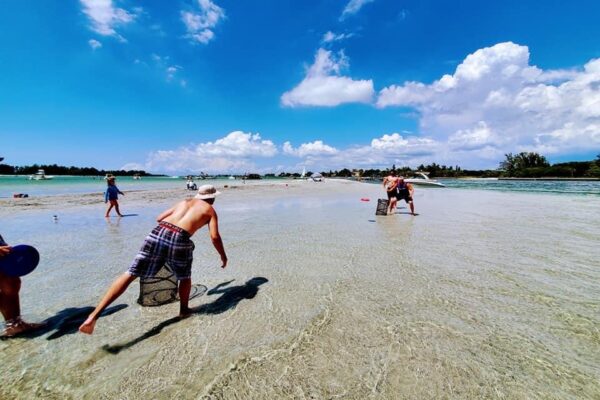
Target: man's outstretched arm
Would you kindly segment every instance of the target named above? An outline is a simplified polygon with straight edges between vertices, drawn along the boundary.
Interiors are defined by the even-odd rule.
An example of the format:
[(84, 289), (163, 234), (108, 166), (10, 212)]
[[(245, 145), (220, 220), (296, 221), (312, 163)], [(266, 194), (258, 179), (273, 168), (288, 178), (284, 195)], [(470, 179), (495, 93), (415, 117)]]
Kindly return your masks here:
[(209, 232), (211, 239), (213, 245), (221, 257), (222, 264), (222, 268), (225, 268), (228, 260), (225, 252), (221, 237), (220, 236), (218, 228), (218, 218), (215, 212), (209, 223)]

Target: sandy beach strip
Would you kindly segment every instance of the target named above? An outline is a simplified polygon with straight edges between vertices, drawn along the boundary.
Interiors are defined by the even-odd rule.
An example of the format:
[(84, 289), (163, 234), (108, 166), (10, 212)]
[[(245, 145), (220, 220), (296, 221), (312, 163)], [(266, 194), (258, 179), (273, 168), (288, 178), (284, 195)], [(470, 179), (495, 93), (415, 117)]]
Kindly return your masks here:
[(23, 279), (22, 306), (27, 319), (52, 319), (49, 329), (33, 337), (1, 341), (0, 398), (54, 398), (58, 399), (105, 398), (259, 399), (342, 398), (350, 399), (495, 398), (567, 399), (600, 397), (600, 271), (597, 239), (600, 235), (600, 203), (593, 197), (444, 189), (416, 189), (415, 198), (417, 217), (410, 216), (404, 202), (393, 216), (375, 217), (376, 198), (383, 197), (382, 186), (335, 180), (321, 182), (289, 181), (218, 187), (223, 193), (215, 203), (230, 264), (226, 270), (218, 269), (218, 257), (204, 231), (195, 235), (193, 283), (206, 286), (209, 292), (191, 302), (198, 312), (188, 320), (176, 321), (177, 303), (149, 309), (137, 306), (138, 284), (134, 284), (115, 304), (111, 314), (100, 319), (94, 336), (75, 334), (77, 325), (117, 275), (126, 269), (161, 210), (191, 193), (181, 190), (127, 192), (120, 206), (131, 217), (103, 219), (104, 203), (100, 194), (0, 200), (1, 233), (11, 243), (31, 243), (43, 254), (39, 268)]

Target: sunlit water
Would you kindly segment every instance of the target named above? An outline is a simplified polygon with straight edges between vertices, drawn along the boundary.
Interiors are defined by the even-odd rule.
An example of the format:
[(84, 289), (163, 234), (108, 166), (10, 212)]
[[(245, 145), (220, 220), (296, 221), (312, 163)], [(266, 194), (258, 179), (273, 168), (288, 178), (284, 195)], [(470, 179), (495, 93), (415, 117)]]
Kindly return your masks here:
[[(115, 303), (114, 313), (100, 319), (93, 337), (74, 334), (83, 308), (95, 304), (110, 282), (129, 265), (158, 212), (169, 203), (127, 204), (128, 211), (139, 215), (120, 219), (102, 219), (103, 205), (65, 210), (55, 224), (45, 211), (33, 211), (3, 219), (1, 230), (8, 242), (34, 244), (43, 256), (40, 267), (25, 279), (22, 292), (24, 314), (31, 319), (44, 319), (60, 314), (63, 321), (37, 337), (1, 342), (0, 398), (171, 398), (276, 399), (280, 398), (419, 399), (450, 398), (545, 399), (596, 399), (600, 397), (600, 201), (595, 197), (568, 195), (559, 196), (448, 189), (416, 189), (415, 202), (419, 216), (411, 217), (403, 207), (394, 216), (374, 217), (375, 199), (382, 195), (378, 186), (352, 184), (327, 192), (327, 181), (314, 192), (287, 188), (223, 195), (217, 201), (222, 233), (231, 262), (226, 270), (219, 269), (218, 258), (204, 231), (197, 233), (193, 280), (210, 288), (228, 281), (232, 292), (201, 296), (192, 305), (214, 305), (189, 319), (176, 322), (177, 304), (145, 309), (135, 303), (138, 288), (136, 283)], [(245, 282), (256, 276), (269, 281), (253, 288)]]
[[(46, 180), (29, 180), (27, 176), (14, 176), (0, 175), (0, 198), (12, 197), (16, 193), (23, 193), (32, 196), (61, 195), (102, 192), (106, 190), (106, 182), (103, 177), (93, 176), (56, 176), (52, 179)], [(116, 178), (116, 183), (121, 191), (185, 188), (186, 183), (185, 177), (175, 176), (169, 176), (143, 177), (138, 180), (126, 176)], [(208, 183), (213, 184), (252, 184), (256, 181), (248, 180), (244, 182), (240, 179), (232, 180), (225, 178), (196, 180), (198, 186)]]
[(439, 181), (443, 183), (448, 187), (466, 189), (489, 190), (522, 192), (543, 193), (568, 194), (585, 195), (600, 196), (600, 181), (568, 181), (564, 180), (548, 181), (531, 181), (509, 180), (487, 179), (442, 179)]
[[(451, 188), (500, 191), (583, 195), (600, 196), (600, 181), (512, 181), (492, 179), (439, 179), (443, 184)], [(11, 197), (16, 193), (24, 193), (30, 196), (37, 196), (104, 192), (106, 188), (106, 182), (102, 177), (78, 176), (57, 176), (50, 180), (38, 181), (28, 180), (26, 176), (14, 176), (0, 175), (0, 198)], [(131, 177), (117, 177), (117, 185), (122, 191), (185, 188), (185, 182), (184, 177), (144, 177), (139, 180), (135, 180)], [(220, 179), (196, 180), (197, 185), (208, 183), (217, 185), (224, 184), (238, 185), (245, 184), (255, 184), (257, 181), (247, 181), (243, 183), (240, 179), (232, 180), (221, 178)], [(267, 181), (276, 182), (286, 180), (274, 178)], [(367, 181), (379, 185), (379, 181)]]

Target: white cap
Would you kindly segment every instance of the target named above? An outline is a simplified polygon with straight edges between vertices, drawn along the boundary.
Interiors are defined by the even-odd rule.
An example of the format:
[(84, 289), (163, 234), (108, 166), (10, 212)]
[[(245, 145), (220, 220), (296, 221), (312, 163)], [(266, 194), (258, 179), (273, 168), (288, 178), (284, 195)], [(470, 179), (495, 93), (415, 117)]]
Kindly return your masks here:
[(215, 187), (211, 185), (206, 184), (208, 185), (203, 185), (198, 188), (198, 192), (195, 196), (195, 198), (200, 199), (213, 199), (218, 195), (222, 193), (218, 191), (217, 191)]

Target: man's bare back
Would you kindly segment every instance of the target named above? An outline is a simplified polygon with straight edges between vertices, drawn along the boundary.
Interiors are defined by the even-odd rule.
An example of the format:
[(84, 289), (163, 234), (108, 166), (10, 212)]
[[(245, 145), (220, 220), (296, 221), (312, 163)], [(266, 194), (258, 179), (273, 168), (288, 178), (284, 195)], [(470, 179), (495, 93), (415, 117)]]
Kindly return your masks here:
[(207, 201), (198, 199), (187, 199), (178, 203), (158, 216), (157, 220), (170, 223), (183, 229), (191, 235), (208, 223), (214, 218), (217, 218), (214, 208)]
[[(147, 273), (153, 275), (165, 260), (160, 254), (162, 248), (176, 245), (179, 251), (173, 253), (169, 262), (175, 263), (172, 267), (179, 281), (180, 317), (187, 317), (191, 311), (188, 306), (189, 295), (191, 287), (191, 272), (192, 254), (194, 246), (189, 237), (205, 225), (208, 225), (210, 237), (213, 245), (221, 257), (222, 268), (226, 267), (228, 261), (219, 232), (217, 214), (212, 206), (215, 196), (220, 193), (211, 185), (202, 185), (196, 198), (184, 200), (160, 214), (157, 218), (159, 224), (146, 239), (142, 248), (129, 270), (115, 280), (98, 305), (79, 328), (80, 333), (92, 334), (97, 320), (102, 311), (122, 294), (133, 280)], [(165, 235), (166, 230), (171, 233)], [(179, 228), (186, 232), (181, 232)]]

